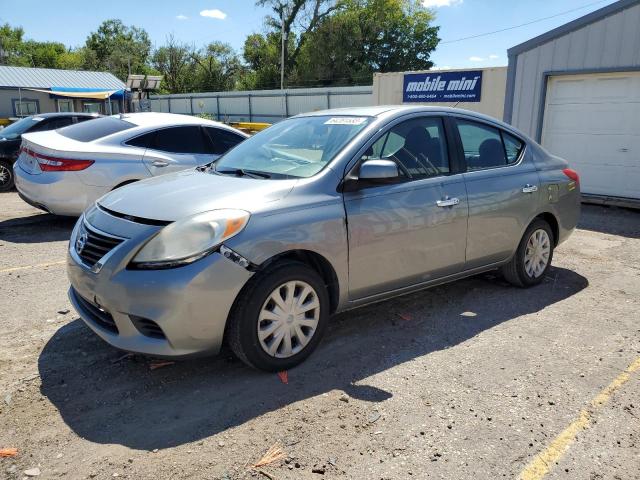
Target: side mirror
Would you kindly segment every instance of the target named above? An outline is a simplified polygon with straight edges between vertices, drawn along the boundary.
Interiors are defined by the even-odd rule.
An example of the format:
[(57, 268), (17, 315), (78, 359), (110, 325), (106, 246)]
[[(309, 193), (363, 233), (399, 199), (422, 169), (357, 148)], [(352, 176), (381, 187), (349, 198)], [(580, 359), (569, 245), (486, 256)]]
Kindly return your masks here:
[(395, 162), (388, 160), (376, 159), (374, 160), (368, 160), (361, 164), (358, 179), (361, 180), (392, 180), (400, 176), (397, 165)]

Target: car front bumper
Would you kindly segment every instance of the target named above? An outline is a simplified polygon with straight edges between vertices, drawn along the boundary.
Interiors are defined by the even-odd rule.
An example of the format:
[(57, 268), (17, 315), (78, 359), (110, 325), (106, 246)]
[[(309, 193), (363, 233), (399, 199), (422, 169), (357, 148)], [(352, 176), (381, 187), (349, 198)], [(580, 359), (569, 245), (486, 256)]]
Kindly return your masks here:
[[(251, 272), (218, 253), (213, 253), (191, 264), (177, 268), (161, 270), (134, 270), (126, 268), (131, 259), (157, 227), (141, 226), (133, 228), (126, 239), (105, 256), (102, 268), (96, 273), (83, 263), (75, 248), (78, 225), (72, 234), (68, 251), (67, 271), (70, 282), (69, 297), (78, 314), (93, 331), (108, 343), (122, 350), (163, 357), (182, 357), (200, 354), (216, 354), (221, 346), (228, 315), (238, 294), (251, 276)], [(125, 226), (125, 230), (131, 230), (132, 222), (112, 217), (105, 223)], [(106, 230), (102, 224), (102, 230), (122, 237), (126, 236), (115, 227)], [(109, 215), (101, 212), (102, 220)], [(78, 222), (86, 221), (83, 216)]]
[(21, 198), (26, 202), (36, 207), (57, 215), (70, 216), (78, 216), (91, 204), (109, 190), (105, 187), (88, 186), (80, 180), (75, 172), (44, 172), (35, 175), (27, 172), (20, 167), (19, 162), (16, 162), (13, 167), (16, 187)]

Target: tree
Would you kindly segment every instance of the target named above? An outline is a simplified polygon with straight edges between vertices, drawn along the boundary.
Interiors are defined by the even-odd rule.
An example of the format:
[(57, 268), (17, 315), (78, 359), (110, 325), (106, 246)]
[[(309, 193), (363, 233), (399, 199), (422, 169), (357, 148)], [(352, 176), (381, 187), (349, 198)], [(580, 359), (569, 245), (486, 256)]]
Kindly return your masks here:
[(14, 65), (20, 55), (20, 47), (23, 41), (24, 31), (21, 27), (12, 27), (10, 24), (6, 23), (0, 27), (0, 64)]
[(248, 36), (244, 43), (243, 56), (248, 68), (249, 73), (244, 76), (244, 87), (248, 89), (271, 89), (280, 87), (280, 63), (281, 41), (278, 33), (271, 32), (267, 34), (252, 34)]
[(439, 42), (438, 27), (432, 25), (434, 15), (415, 0), (350, 0), (340, 12), (323, 20), (314, 31), (310, 32), (308, 40), (300, 56), (297, 67), (298, 82), (309, 84), (315, 80), (317, 85), (344, 85), (370, 83), (373, 72), (383, 72), (430, 69), (433, 65), (429, 57)]
[(40, 42), (29, 40), (21, 44), (20, 53), (24, 58), (26, 65), (24, 66), (31, 66), (45, 68), (59, 68), (59, 57), (67, 52), (67, 50), (64, 44), (56, 42)]
[[(294, 69), (299, 54), (309, 35), (323, 19), (342, 7), (344, 0), (258, 0), (257, 5), (270, 7), (274, 14), (266, 19), (267, 26), (272, 29), (271, 33), (276, 35), (267, 35), (265, 38), (272, 46), (277, 38), (280, 54), (283, 49), (285, 77)], [(279, 68), (282, 61), (280, 56), (277, 63)], [(284, 43), (282, 46), (282, 36), (284, 36)]]
[(195, 63), (193, 60), (193, 47), (177, 42), (171, 34), (167, 39), (166, 45), (162, 46), (155, 50), (151, 59), (151, 65), (163, 75), (162, 88), (170, 93), (182, 93), (194, 91)]
[(193, 58), (198, 67), (196, 74), (197, 86), (200, 91), (218, 91), (231, 90), (235, 89), (237, 80), (243, 69), (240, 60), (235, 52), (229, 44), (216, 41), (211, 43), (199, 51), (193, 54)]
[(151, 43), (147, 32), (143, 29), (137, 27), (124, 25), (122, 21), (117, 19), (111, 19), (103, 22), (96, 31), (91, 33), (86, 40), (85, 48), (93, 52), (90, 61), (95, 62), (88, 66), (93, 69), (110, 71), (122, 80), (126, 80), (128, 73), (147, 73), (149, 64), (148, 64), (151, 48)]

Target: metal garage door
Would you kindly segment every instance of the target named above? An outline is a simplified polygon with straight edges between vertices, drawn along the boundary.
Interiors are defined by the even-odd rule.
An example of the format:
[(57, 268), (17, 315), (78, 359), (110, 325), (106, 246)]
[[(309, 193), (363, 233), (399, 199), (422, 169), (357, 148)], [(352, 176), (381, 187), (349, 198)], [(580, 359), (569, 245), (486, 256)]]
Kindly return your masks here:
[(554, 76), (549, 79), (547, 90), (542, 137), (542, 143), (550, 152), (566, 159), (580, 173), (582, 193), (640, 199), (640, 72), (625, 73)]

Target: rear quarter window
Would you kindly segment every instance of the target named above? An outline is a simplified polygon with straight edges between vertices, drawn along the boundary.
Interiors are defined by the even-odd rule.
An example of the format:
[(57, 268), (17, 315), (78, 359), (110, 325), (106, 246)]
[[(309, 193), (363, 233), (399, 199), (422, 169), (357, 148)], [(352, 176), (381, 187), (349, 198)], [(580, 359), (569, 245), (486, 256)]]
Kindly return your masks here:
[(502, 130), (502, 136), (507, 157), (507, 163), (509, 164), (516, 163), (524, 146), (524, 143), (520, 140), (512, 135)]
[(134, 127), (134, 124), (114, 117), (103, 117), (87, 122), (83, 122), (59, 129), (58, 133), (66, 137), (77, 141), (88, 142), (96, 140), (112, 134), (120, 132)]

